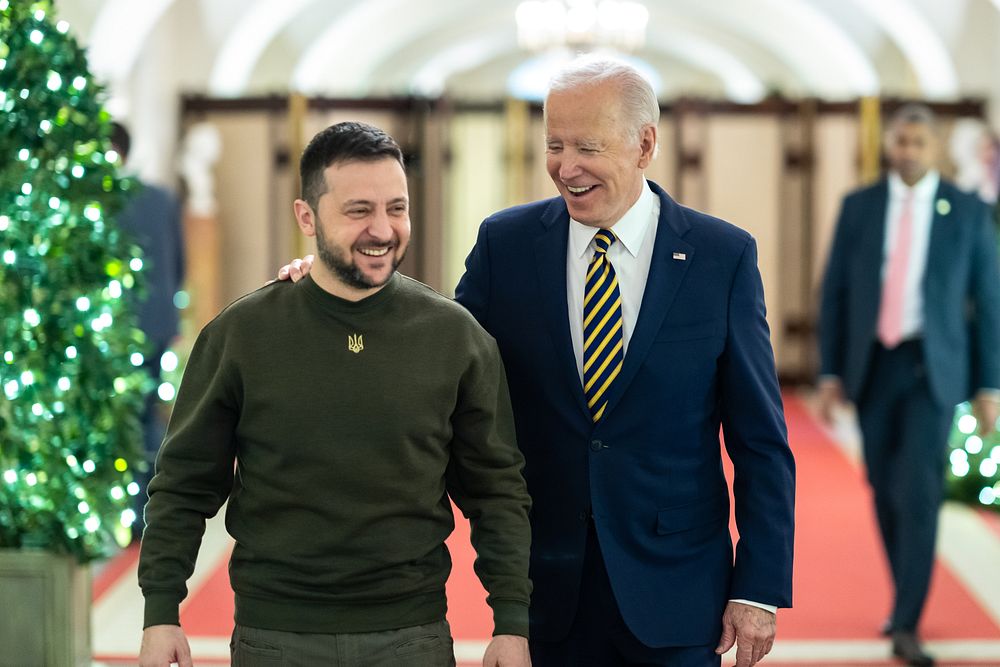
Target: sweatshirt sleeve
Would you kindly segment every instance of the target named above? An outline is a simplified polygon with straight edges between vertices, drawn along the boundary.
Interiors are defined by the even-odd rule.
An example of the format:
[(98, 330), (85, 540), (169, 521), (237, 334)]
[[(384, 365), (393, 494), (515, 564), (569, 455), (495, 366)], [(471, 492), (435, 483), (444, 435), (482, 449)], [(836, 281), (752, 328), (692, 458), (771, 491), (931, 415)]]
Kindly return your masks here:
[(196, 341), (186, 368), (164, 442), (157, 457), (156, 473), (149, 486), (149, 499), (145, 511), (147, 525), (142, 540), (138, 570), (139, 583), (145, 599), (144, 627), (160, 624), (179, 624), (179, 604), (187, 595), (186, 581), (192, 574), (207, 520), (215, 515), (227, 499), (233, 483), (235, 456), (235, 430), (238, 417), (238, 402), (233, 373), (223, 353), (224, 345), (212, 323), (203, 330)]
[(516, 445), (513, 419), (506, 380), (499, 352), (494, 341), (479, 329), (480, 336), (470, 345), (473, 349), (471, 361), (462, 378), (456, 408), (452, 416), (453, 436), (447, 482), (449, 494), (471, 523), (471, 541), (477, 553), (474, 569), (488, 592), (487, 600), (494, 614), (494, 634), (528, 635), (528, 610), (531, 588), (528, 572), (530, 533), (528, 518), (530, 500), (522, 473), (524, 459)]

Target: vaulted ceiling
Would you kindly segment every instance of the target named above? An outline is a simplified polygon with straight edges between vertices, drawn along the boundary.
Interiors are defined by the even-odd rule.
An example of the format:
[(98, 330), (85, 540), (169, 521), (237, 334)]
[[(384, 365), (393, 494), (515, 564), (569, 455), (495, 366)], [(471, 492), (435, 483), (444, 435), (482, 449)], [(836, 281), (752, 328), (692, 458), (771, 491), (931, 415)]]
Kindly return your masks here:
[[(56, 9), (89, 48), (92, 69), (119, 95), (128, 95), (139, 76), (161, 76), (164, 85), (215, 96), (233, 96), (290, 91), (333, 96), (408, 95), (498, 98), (506, 95), (512, 71), (543, 59), (518, 47), (515, 20), (516, 0), (59, 0)], [(1000, 0), (645, 0), (650, 16), (646, 45), (634, 55), (649, 64), (661, 80), (661, 96), (696, 95), (755, 102), (770, 91), (842, 100), (877, 93), (943, 100), (971, 94), (995, 98), (1000, 92), (994, 73), (1000, 66)], [(161, 64), (143, 74), (153, 58)]]

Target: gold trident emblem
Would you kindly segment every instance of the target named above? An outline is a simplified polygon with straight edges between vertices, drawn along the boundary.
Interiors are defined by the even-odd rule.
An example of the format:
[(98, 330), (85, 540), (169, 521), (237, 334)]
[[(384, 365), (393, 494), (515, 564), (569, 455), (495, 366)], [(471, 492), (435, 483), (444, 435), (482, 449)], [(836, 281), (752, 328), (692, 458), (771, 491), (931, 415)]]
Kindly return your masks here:
[(357, 354), (361, 352), (364, 348), (363, 340), (362, 335), (358, 334), (353, 335), (355, 336), (348, 335), (348, 349), (352, 352)]

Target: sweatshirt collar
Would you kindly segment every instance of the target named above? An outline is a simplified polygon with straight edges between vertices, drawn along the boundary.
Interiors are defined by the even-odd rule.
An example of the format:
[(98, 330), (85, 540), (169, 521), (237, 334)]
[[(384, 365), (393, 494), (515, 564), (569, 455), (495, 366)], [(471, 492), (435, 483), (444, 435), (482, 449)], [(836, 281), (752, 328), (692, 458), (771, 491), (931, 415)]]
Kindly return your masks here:
[(357, 301), (348, 300), (328, 292), (321, 287), (308, 275), (296, 285), (305, 291), (313, 301), (327, 310), (340, 313), (358, 313), (365, 312), (377, 307), (391, 298), (398, 289), (401, 282), (401, 278), (399, 272), (394, 272), (387, 283), (379, 290), (373, 294)]

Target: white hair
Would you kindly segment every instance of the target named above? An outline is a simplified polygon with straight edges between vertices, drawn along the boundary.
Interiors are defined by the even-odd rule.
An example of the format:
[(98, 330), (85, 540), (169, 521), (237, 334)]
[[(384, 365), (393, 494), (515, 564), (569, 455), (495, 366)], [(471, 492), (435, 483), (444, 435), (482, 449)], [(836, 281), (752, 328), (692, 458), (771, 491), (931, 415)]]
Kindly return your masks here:
[(632, 138), (638, 139), (643, 128), (649, 125), (656, 126), (659, 120), (660, 111), (659, 104), (652, 86), (634, 67), (622, 62), (605, 58), (597, 58), (585, 56), (574, 60), (554, 75), (550, 82), (549, 93), (595, 85), (608, 81), (613, 81), (618, 85), (620, 92), (620, 103), (625, 116), (622, 120), (626, 130)]

